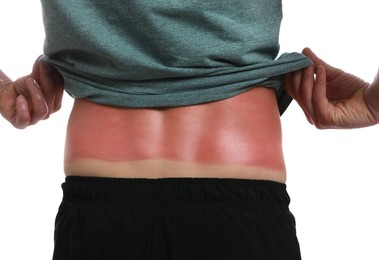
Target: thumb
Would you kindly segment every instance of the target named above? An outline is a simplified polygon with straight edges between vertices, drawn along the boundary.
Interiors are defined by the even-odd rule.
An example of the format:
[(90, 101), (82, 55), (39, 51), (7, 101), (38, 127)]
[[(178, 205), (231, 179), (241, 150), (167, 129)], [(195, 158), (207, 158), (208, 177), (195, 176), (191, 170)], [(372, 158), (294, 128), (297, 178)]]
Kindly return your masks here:
[(41, 54), (35, 61), (33, 65), (32, 72), (29, 76), (30, 77), (36, 80), (38, 84), (41, 84), (40, 73), (41, 73), (40, 68), (40, 63), (39, 61), (42, 56)]

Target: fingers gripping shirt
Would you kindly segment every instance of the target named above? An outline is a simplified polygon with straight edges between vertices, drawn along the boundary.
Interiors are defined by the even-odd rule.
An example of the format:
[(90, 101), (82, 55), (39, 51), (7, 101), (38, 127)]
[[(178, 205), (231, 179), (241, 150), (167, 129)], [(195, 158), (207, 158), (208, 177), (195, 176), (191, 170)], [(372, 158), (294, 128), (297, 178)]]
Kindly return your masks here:
[(298, 53), (286, 53), (277, 58), (279, 50), (278, 38), (282, 14), (281, 0), (181, 0), (41, 0), (46, 34), (43, 59), (55, 65), (64, 77), (66, 91), (75, 98), (85, 98), (97, 103), (128, 107), (159, 107), (193, 105), (228, 98), (243, 92), (257, 85), (275, 88), (282, 113), (291, 99), (284, 93), (282, 74), (311, 65), (310, 60)]

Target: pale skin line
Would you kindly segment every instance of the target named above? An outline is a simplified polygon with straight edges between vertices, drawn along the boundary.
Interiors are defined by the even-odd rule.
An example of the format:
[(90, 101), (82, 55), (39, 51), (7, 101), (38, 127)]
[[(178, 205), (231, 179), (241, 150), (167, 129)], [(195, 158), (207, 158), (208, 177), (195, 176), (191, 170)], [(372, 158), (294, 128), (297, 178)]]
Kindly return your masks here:
[(286, 174), (283, 170), (270, 169), (262, 167), (251, 166), (211, 164), (202, 164), (160, 159), (117, 162), (110, 162), (93, 159), (82, 159), (65, 164), (65, 170), (66, 176), (89, 176), (93, 177), (136, 178), (176, 178), (184, 177), (203, 178), (228, 178), (245, 179), (268, 180), (284, 183), (286, 182)]

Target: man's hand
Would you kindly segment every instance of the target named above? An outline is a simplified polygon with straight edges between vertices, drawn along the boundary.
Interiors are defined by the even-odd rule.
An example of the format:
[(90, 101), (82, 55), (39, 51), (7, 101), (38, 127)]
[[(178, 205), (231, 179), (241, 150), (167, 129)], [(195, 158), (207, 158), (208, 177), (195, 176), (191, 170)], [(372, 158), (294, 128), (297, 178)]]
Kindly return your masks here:
[(63, 93), (63, 80), (60, 74), (50, 65), (44, 62), (38, 62), (38, 58), (33, 67), (33, 70), (31, 74), (13, 81), (9, 78), (0, 70), (0, 114), (6, 119), (15, 127), (19, 129), (23, 129), (31, 125), (35, 124), (41, 120), (46, 119), (53, 113), (60, 110)]
[[(313, 61), (314, 65), (298, 71), (285, 75), (285, 84), (287, 92), (299, 103), (310, 123), (321, 129), (332, 128), (356, 128), (370, 126), (379, 122), (379, 80), (374, 81), (372, 85), (353, 75), (331, 66), (316, 56), (310, 49), (306, 48), (302, 52)], [(378, 86), (374, 87), (375, 83)]]

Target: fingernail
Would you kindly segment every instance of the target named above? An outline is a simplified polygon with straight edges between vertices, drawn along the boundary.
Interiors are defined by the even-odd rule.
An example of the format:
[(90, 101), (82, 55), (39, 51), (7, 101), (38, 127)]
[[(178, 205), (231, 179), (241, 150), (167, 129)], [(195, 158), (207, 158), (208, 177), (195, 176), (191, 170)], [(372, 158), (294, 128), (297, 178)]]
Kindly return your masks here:
[(322, 73), (322, 68), (319, 66), (317, 66), (316, 69), (316, 74), (319, 75)]
[(25, 110), (29, 109), (27, 107), (27, 102), (25, 102), (25, 97), (22, 95), (20, 95), (16, 98), (18, 99), (18, 103), (19, 103), (21, 107), (20, 108), (21, 110)]
[(35, 79), (33, 79), (33, 84), (39, 88), (39, 85)]
[(39, 87), (39, 86), (35, 79), (31, 78), (28, 78), (26, 81), (26, 83), (32, 85), (30, 86), (35, 86)]

